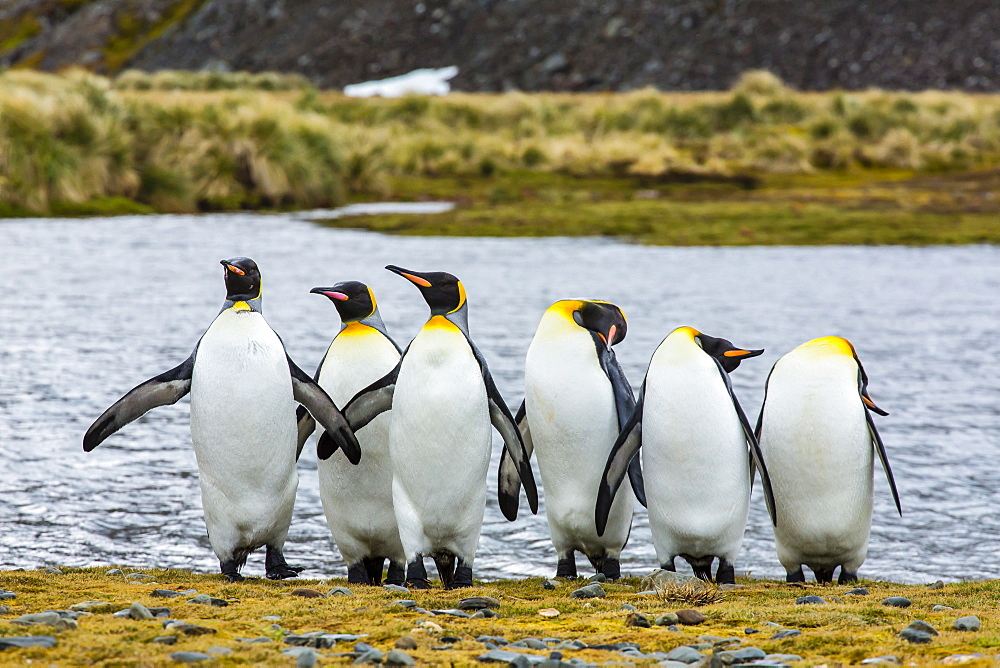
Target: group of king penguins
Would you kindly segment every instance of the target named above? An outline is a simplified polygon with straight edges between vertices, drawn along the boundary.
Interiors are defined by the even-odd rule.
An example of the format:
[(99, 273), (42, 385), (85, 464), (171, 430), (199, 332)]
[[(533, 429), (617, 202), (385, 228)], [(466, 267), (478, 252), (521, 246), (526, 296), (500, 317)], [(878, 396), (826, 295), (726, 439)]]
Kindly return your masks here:
[(755, 477), (759, 473), (780, 559), (789, 582), (804, 581), (803, 564), (822, 582), (854, 580), (867, 552), (872, 517), (874, 453), (878, 453), (899, 511), (898, 492), (871, 412), (885, 415), (867, 393), (868, 378), (850, 341), (834, 336), (807, 341), (777, 361), (767, 379), (765, 399), (754, 430), (745, 416), (728, 377), (743, 360), (762, 354), (683, 326), (671, 331), (655, 351), (636, 397), (612, 350), (627, 334), (626, 318), (614, 303), (596, 300), (560, 300), (545, 311), (526, 355), (524, 399), (515, 415), (500, 395), (484, 357), (469, 335), (466, 288), (454, 274), (385, 267), (419, 288), (431, 315), (404, 352), (388, 334), (371, 288), (355, 280), (310, 290), (331, 300), (343, 322), (312, 378), (296, 365), (262, 315), (262, 275), (253, 259), (238, 257), (222, 261), (227, 296), (222, 309), (183, 363), (135, 387), (105, 411), (87, 431), (82, 444), (87, 452), (149, 410), (191, 394), (191, 428), (209, 540), (224, 576), (235, 582), (252, 551), (265, 547), (265, 573), (271, 580), (295, 577), (301, 569), (288, 565), (283, 554), (298, 483), (296, 463), (308, 438), (316, 431), (320, 494), (330, 531), (346, 563), (349, 583), (431, 586), (423, 559), (431, 557), (445, 588), (472, 587), (473, 564), (484, 518), (493, 426), (504, 444), (498, 475), (498, 503), (507, 520), (516, 520), (522, 486), (532, 514), (537, 512), (539, 498), (529, 459), (535, 453), (545, 492), (546, 519), (557, 556), (557, 577), (577, 577), (577, 551), (608, 579), (620, 578), (620, 555), (629, 538), (635, 500), (646, 506), (659, 566), (673, 572), (677, 556), (688, 562), (696, 576), (717, 581), (733, 584)]

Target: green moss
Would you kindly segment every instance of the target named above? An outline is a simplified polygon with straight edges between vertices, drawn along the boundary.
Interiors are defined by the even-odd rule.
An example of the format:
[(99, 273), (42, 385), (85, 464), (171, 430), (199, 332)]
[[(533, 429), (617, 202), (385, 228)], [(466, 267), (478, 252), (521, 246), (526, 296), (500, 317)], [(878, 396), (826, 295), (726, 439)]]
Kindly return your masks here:
[(24, 13), (17, 19), (5, 22), (0, 22), (0, 52), (13, 49), (22, 43), (38, 34), (41, 30), (41, 25), (37, 18), (29, 13)]
[(57, 201), (51, 202), (49, 206), (51, 214), (57, 216), (102, 216), (136, 214), (147, 214), (154, 213), (154, 209), (147, 205), (122, 197), (104, 197), (82, 202), (65, 202)]
[(206, 0), (177, 0), (163, 11), (159, 19), (151, 24), (123, 10), (115, 17), (118, 31), (107, 43), (104, 50), (104, 65), (109, 72), (119, 72), (129, 59), (145, 46), (159, 38), (170, 27), (183, 20), (203, 5)]

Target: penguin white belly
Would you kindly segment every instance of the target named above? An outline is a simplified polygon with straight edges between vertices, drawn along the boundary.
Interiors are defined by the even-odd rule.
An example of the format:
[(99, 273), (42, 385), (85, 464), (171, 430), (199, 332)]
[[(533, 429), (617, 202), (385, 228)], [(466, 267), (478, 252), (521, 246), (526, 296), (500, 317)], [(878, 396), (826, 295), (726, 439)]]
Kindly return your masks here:
[[(378, 416), (356, 434), (363, 454), (359, 465), (353, 465), (339, 452), (328, 459), (318, 461), (318, 469), (321, 499), (330, 530), (340, 551), (349, 566), (366, 557), (387, 557), (401, 564), (404, 557), (393, 506), (392, 493), (392, 471), (388, 440), (389, 412)], [(319, 374), (319, 383), (338, 406), (343, 407), (357, 392), (390, 372), (398, 364), (399, 354), (393, 343), (375, 329), (367, 327), (360, 333), (343, 331), (332, 343)], [(322, 436), (323, 430), (318, 427), (316, 438)]]
[(627, 483), (620, 488), (613, 502), (604, 536), (597, 536), (594, 509), (604, 468), (619, 431), (613, 389), (596, 356), (593, 338), (586, 330), (578, 329), (579, 333), (533, 341), (527, 354), (525, 372), (525, 409), (545, 492), (546, 517), (554, 547), (561, 556), (576, 549), (588, 555), (608, 555), (617, 559), (629, 535), (635, 496)]
[(449, 323), (442, 326), (427, 325), (413, 341), (403, 360), (396, 384), (390, 416), (390, 448), (393, 466), (393, 499), (401, 537), (408, 563), (417, 555), (447, 549), (471, 566), (478, 542), (485, 510), (486, 480), (491, 451), (491, 427), (486, 390), (480, 366), (462, 332)]
[(769, 383), (760, 442), (772, 483), (779, 522), (774, 531), (779, 559), (788, 570), (795, 570), (802, 564), (821, 567), (844, 566), (855, 572), (866, 556), (872, 515), (873, 483), (873, 447), (855, 382), (831, 383), (815, 368), (808, 373), (784, 374), (779, 363)]
[(239, 312), (229, 309), (219, 315), (202, 338), (197, 349), (191, 388), (191, 421), (192, 439), (198, 463), (203, 504), (210, 542), (221, 562), (267, 543), (280, 548), (287, 536), (298, 480), (295, 465), (296, 443), (295, 405), (286, 353), (279, 339), (260, 314), (249, 311)]
[(651, 532), (658, 559), (662, 564), (681, 554), (699, 557), (713, 555), (734, 561), (741, 547), (748, 514), (750, 492), (748, 450), (742, 426), (715, 362), (701, 352), (676, 363), (657, 363), (655, 354), (647, 375), (642, 423), (642, 460)]

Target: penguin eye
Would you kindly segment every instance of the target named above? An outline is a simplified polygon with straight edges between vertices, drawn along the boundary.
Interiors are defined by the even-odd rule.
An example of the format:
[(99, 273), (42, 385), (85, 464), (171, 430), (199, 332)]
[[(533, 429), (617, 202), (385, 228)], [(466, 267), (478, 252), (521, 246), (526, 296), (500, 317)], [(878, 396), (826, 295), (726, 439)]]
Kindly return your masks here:
[(704, 345), (702, 340), (700, 336), (695, 336), (694, 339), (697, 344), (700, 348), (704, 349)]
[(573, 318), (577, 325), (584, 328), (584, 323), (582, 313), (578, 310), (573, 312)]

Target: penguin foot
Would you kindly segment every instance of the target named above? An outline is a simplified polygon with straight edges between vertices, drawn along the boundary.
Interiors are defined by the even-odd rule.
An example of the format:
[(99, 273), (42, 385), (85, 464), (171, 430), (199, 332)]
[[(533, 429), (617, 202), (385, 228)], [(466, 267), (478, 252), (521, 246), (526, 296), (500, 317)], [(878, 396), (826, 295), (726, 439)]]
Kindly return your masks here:
[(226, 577), (229, 582), (243, 582), (246, 578), (239, 573), (239, 568), (243, 564), (234, 559), (224, 562), (220, 562), (220, 568), (222, 575)]
[(368, 583), (374, 586), (380, 586), (382, 578), (382, 571), (385, 560), (383, 557), (369, 557), (362, 560), (366, 571)]
[(786, 583), (798, 583), (805, 582), (805, 576), (801, 566), (797, 569), (786, 573)]
[(405, 582), (405, 586), (410, 589), (426, 590), (431, 588), (431, 584), (427, 578), (418, 578), (408, 577)]
[(429, 589), (431, 588), (423, 562), (423, 555), (418, 554), (407, 566), (406, 587), (416, 589)]
[(604, 574), (608, 580), (616, 580), (621, 577), (620, 562), (617, 558), (605, 557), (599, 571)]
[(266, 572), (266, 578), (272, 580), (278, 580), (298, 577), (299, 572), (293, 569), (286, 567), (276, 569)]
[(405, 566), (404, 564), (390, 561), (385, 580), (385, 584), (399, 585), (400, 586), (404, 585), (406, 579)]
[(675, 557), (672, 557), (670, 560), (661, 564), (660, 568), (667, 571), (672, 572), (676, 572)]
[(447, 589), (454, 589), (472, 587), (474, 586), (472, 578), (472, 568), (464, 565), (460, 562), (455, 571), (454, 577)]
[(371, 583), (368, 573), (363, 562), (360, 561), (348, 566), (348, 584), (361, 584), (370, 585)]
[(853, 583), (858, 581), (858, 577), (857, 572), (847, 570), (844, 566), (841, 566), (840, 573), (838, 579), (838, 584), (844, 584)]
[(557, 563), (556, 578), (578, 578), (575, 558), (575, 554), (571, 551), (568, 556), (560, 558)]
[(688, 562), (692, 569), (695, 577), (705, 581), (712, 581), (711, 571), (711, 567), (715, 557), (711, 555), (696, 557), (683, 554), (679, 555)]
[(265, 555), (265, 574), (268, 579), (277, 580), (297, 577), (301, 568), (297, 569), (289, 566), (285, 561), (283, 554), (280, 548), (267, 545)]
[(832, 582), (833, 574), (835, 567), (831, 568), (814, 568), (813, 571), (817, 581), (817, 583), (824, 584), (828, 584)]
[(718, 568), (716, 574), (716, 582), (719, 584), (735, 584), (735, 570), (734, 565), (724, 558), (720, 557)]

